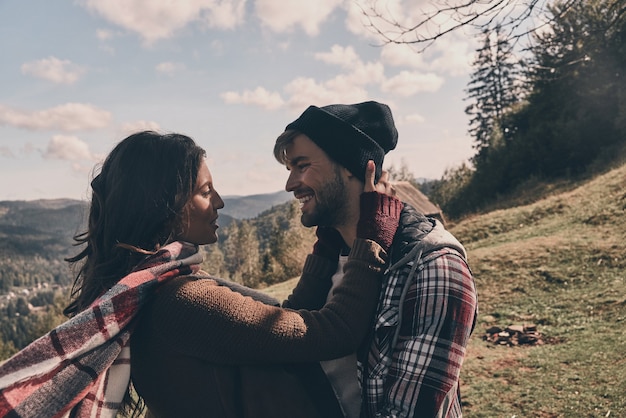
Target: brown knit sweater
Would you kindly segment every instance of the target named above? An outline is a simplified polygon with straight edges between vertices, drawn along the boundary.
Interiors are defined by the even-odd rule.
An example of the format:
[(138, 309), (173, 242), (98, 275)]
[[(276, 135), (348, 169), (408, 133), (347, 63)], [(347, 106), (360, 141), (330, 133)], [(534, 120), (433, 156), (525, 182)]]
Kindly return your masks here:
[[(337, 413), (334, 397), (327, 389), (327, 381), (311, 382), (318, 377), (306, 363), (340, 357), (356, 350), (368, 331), (377, 302), (387, 255), (374, 241), (356, 239), (345, 267), (345, 278), (326, 305), (317, 311), (291, 310), (267, 305), (233, 291), (206, 276), (197, 275), (177, 278), (161, 287), (154, 299), (142, 312), (131, 342), (132, 378), (138, 392), (144, 399), (153, 415), (159, 417), (329, 417)], [(298, 289), (290, 299), (294, 306), (307, 306), (328, 290), (336, 265), (325, 258), (310, 255), (305, 264)]]

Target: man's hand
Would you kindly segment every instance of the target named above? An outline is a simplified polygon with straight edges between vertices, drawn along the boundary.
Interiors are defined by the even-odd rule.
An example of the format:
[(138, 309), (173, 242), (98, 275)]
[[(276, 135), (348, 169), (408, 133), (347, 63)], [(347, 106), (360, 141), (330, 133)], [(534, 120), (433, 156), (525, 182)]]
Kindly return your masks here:
[(357, 237), (366, 239), (370, 239), (378, 243), (385, 251), (389, 250), (399, 223), (400, 214), (403, 207), (403, 203), (391, 195), (379, 191), (374, 183), (375, 173), (375, 166), (374, 162), (370, 160), (366, 166), (364, 191), (360, 197), (360, 216), (357, 226)]
[(386, 194), (390, 196), (395, 196), (396, 193), (394, 188), (388, 179), (389, 175), (387, 171), (383, 170), (380, 178), (377, 184), (374, 184), (375, 174), (375, 163), (371, 160), (369, 160), (366, 167), (365, 178), (365, 183), (364, 192), (376, 191), (382, 194)]
[(387, 170), (383, 170), (380, 178), (376, 186), (376, 190), (380, 193), (386, 194), (392, 196), (396, 196), (396, 191), (395, 189), (389, 180), (389, 174)]
[(364, 192), (368, 192), (377, 191), (375, 183), (375, 164), (373, 160), (369, 160), (366, 166), (365, 175), (365, 179)]

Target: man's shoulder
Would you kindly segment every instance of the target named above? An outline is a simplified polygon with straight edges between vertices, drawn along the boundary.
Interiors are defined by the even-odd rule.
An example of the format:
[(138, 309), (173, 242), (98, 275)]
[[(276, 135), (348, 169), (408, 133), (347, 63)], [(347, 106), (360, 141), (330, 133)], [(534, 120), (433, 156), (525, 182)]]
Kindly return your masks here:
[(456, 259), (460, 259), (463, 263), (467, 264), (466, 260), (463, 254), (457, 249), (451, 246), (442, 246), (444, 247), (437, 248), (424, 253), (422, 256), (421, 261), (423, 263), (429, 263), (441, 258), (447, 258), (451, 257)]

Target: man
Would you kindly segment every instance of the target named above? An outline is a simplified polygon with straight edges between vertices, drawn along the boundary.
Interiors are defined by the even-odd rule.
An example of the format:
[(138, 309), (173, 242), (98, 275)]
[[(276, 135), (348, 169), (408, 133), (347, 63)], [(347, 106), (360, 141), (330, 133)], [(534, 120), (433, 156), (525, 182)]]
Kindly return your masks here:
[[(469, 338), (474, 327), (477, 310), (476, 290), (463, 247), (438, 221), (426, 217), (405, 203), (400, 216), (400, 223), (389, 252), (390, 266), (385, 276), (375, 319), (370, 333), (359, 352), (345, 358), (322, 362), (322, 366), (346, 417), (458, 417), (462, 415), (460, 402), (459, 377)], [(376, 165), (376, 182), (381, 178), (384, 155), (396, 147), (398, 135), (389, 106), (372, 101), (352, 105), (336, 104), (322, 107), (310, 106), (276, 140), (274, 156), (291, 171), (285, 186), (301, 203), (301, 222), (308, 227), (317, 226), (318, 239), (312, 252), (336, 258), (338, 267), (332, 279), (331, 291), (341, 279), (344, 255), (355, 240), (365, 165), (372, 159)], [(288, 307), (298, 308), (291, 297), (284, 304)], [(297, 286), (293, 294), (305, 291)]]

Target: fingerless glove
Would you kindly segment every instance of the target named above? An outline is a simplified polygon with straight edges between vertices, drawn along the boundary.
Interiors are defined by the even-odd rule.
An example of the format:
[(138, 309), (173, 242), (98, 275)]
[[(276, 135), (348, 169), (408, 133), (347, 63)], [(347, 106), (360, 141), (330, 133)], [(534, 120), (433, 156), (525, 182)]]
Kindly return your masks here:
[(387, 252), (390, 247), (399, 224), (400, 213), (403, 207), (403, 203), (395, 197), (373, 191), (373, 192), (363, 192), (360, 197), (360, 218), (357, 225), (357, 238), (374, 240)]

